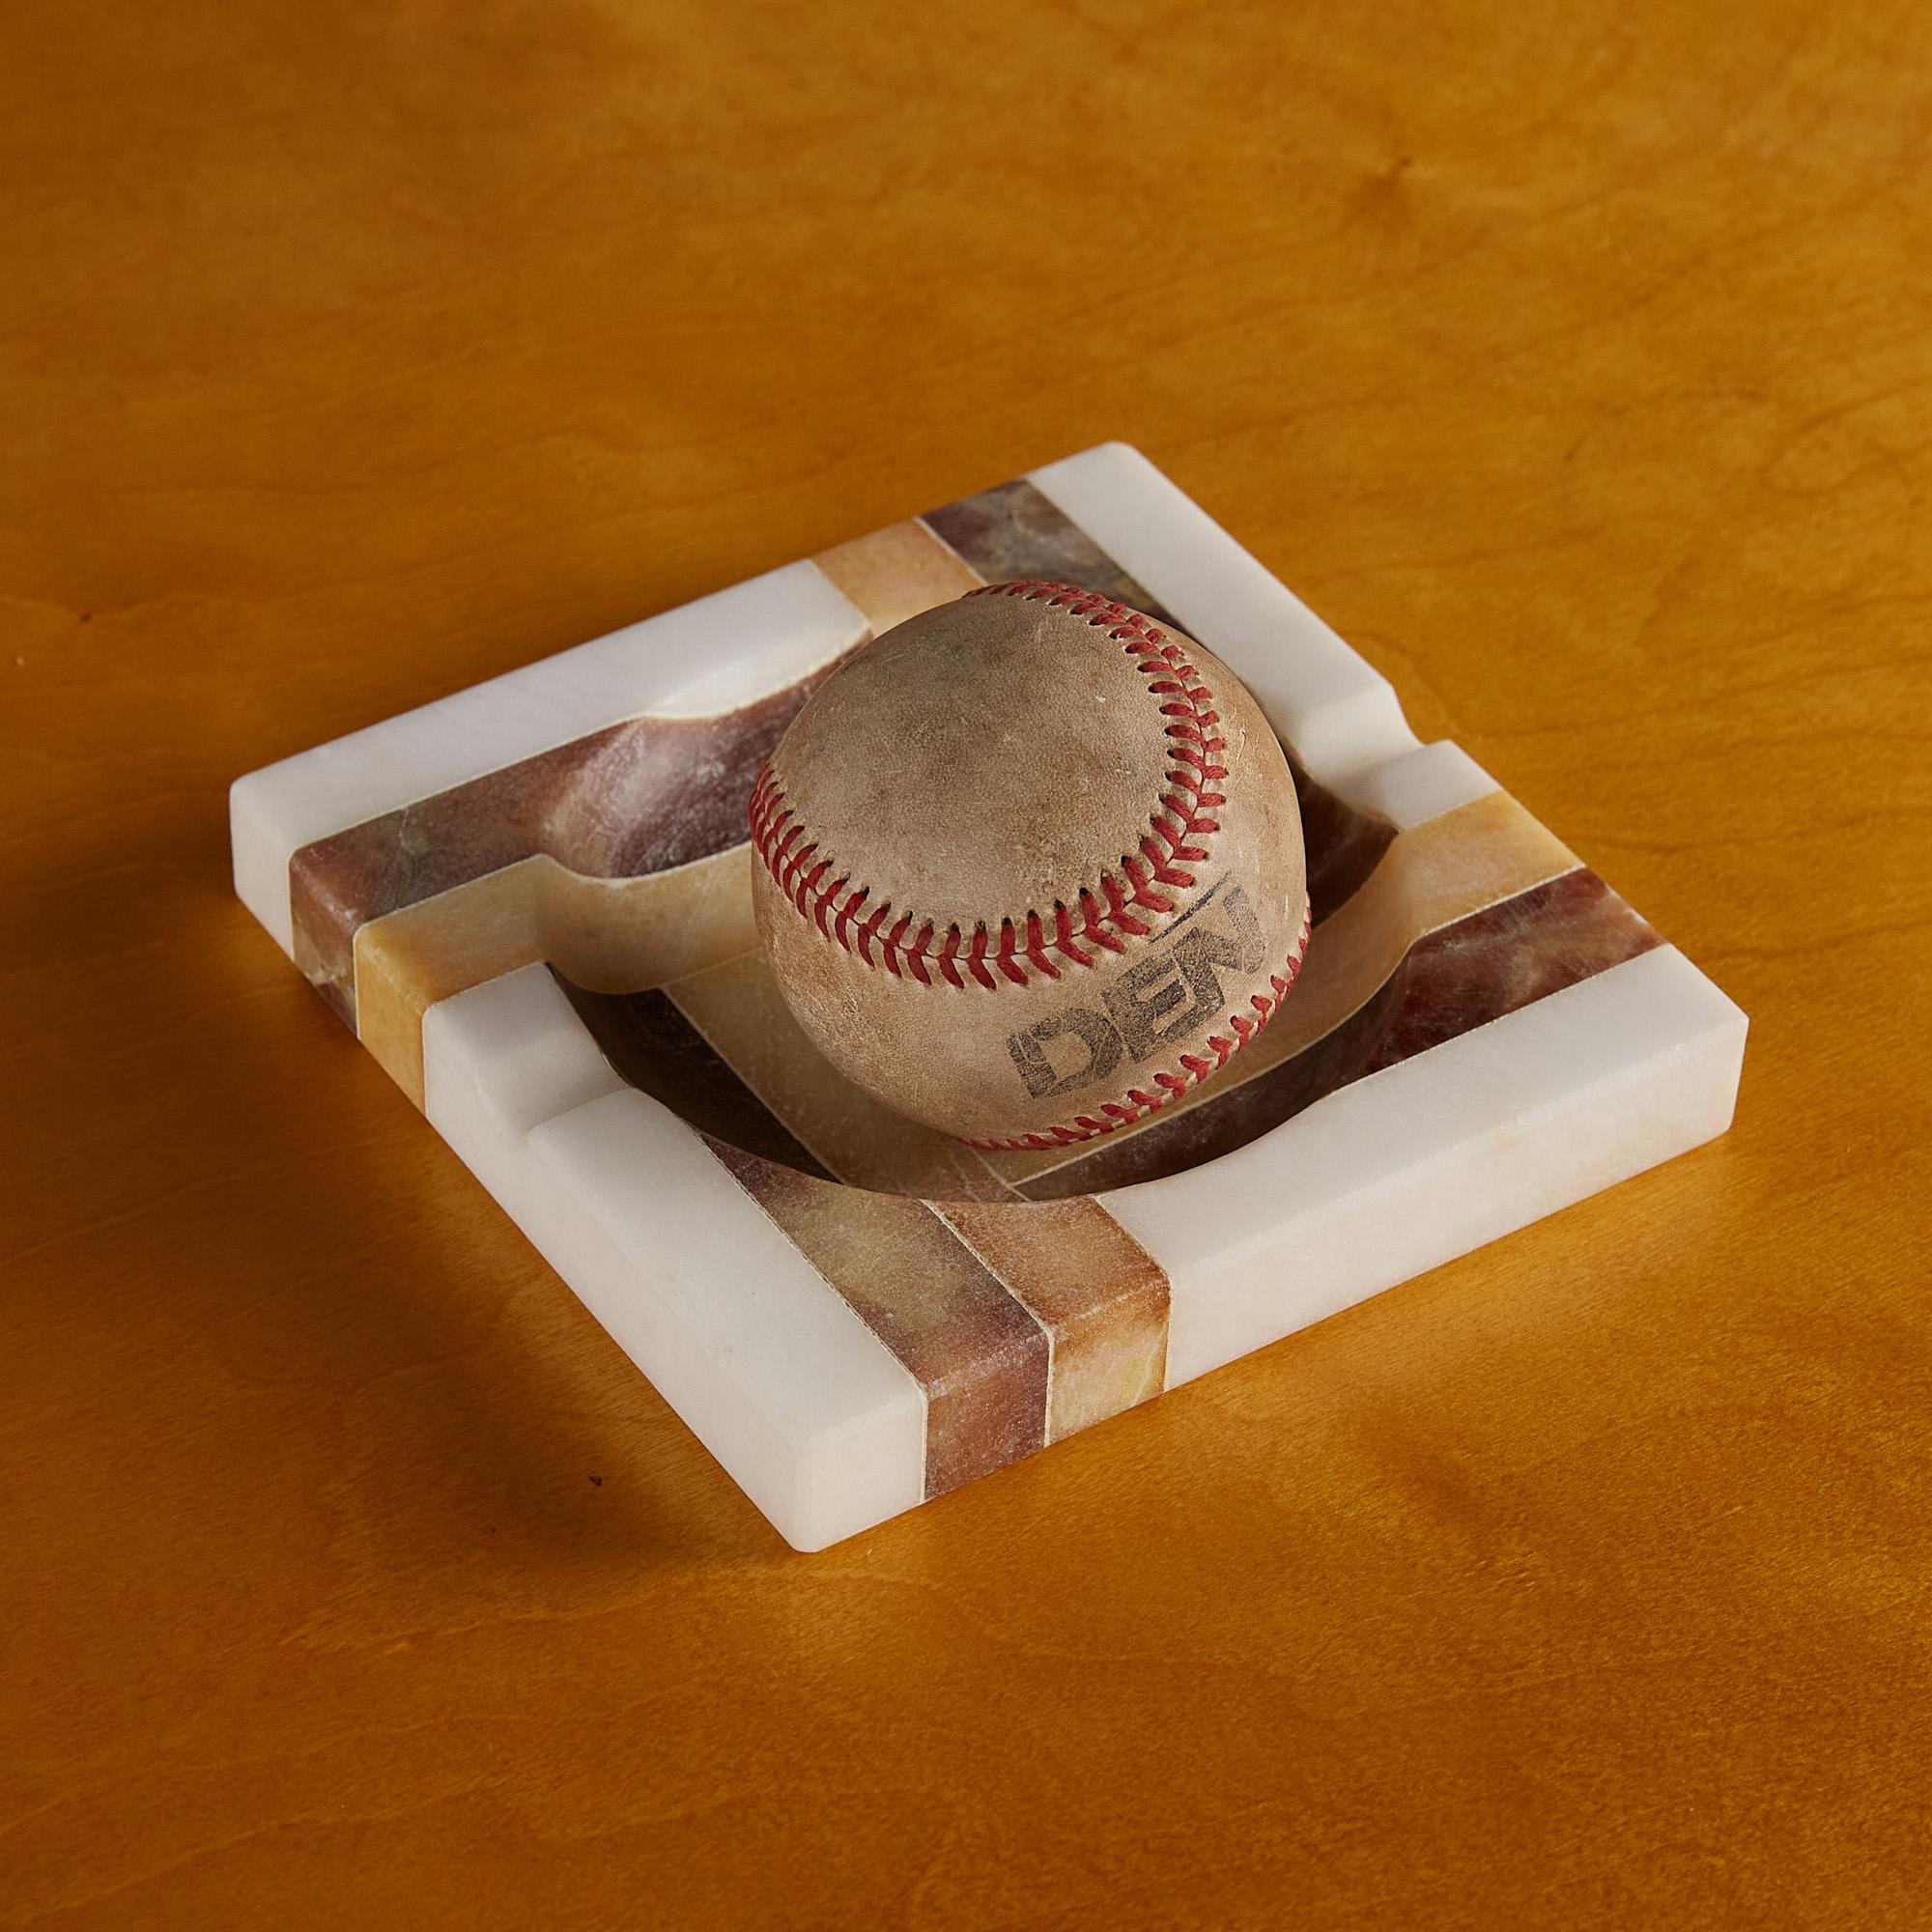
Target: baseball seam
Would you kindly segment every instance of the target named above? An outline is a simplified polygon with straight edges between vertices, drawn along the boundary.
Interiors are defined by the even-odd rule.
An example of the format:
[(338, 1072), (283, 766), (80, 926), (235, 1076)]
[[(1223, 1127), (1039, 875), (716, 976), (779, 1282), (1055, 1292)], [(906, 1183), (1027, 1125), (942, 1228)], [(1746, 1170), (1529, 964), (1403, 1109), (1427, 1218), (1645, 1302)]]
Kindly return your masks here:
[(1155, 930), (1140, 914), (1170, 915), (1179, 902), (1158, 888), (1191, 889), (1220, 823), (1212, 812), (1227, 800), (1214, 786), (1228, 776), (1213, 696), (1180, 647), (1157, 625), (1121, 603), (1065, 583), (1020, 581), (980, 586), (967, 595), (1014, 597), (1065, 610), (1122, 643), (1158, 701), (1171, 759), (1165, 784), (1136, 854), (1122, 854), (1119, 865), (1042, 914), (1037, 907), (999, 918), (996, 939), (989, 921), (977, 922), (969, 938), (955, 922), (941, 936), (928, 919), (914, 933), (910, 912), (886, 928), (892, 900), (866, 910), (872, 889), (841, 869), (805, 832), (767, 762), (753, 786), (748, 810), (753, 845), (784, 897), (825, 936), (868, 966), (931, 986), (935, 976), (955, 987), (1029, 983), (1033, 972), (1058, 980), (1064, 961), (1092, 967), (1099, 952), (1124, 952), (1125, 937), (1144, 938)]
[(1128, 1090), (1121, 1100), (1108, 1102), (1066, 1122), (1008, 1139), (980, 1139), (957, 1136), (965, 1145), (987, 1152), (1050, 1151), (1085, 1142), (1147, 1119), (1222, 1067), (1263, 1030), (1290, 993), (1301, 969), (1311, 930), (1312, 910), (1306, 907), (1299, 937), (1281, 972), (1270, 979), (1270, 994), (1255, 993), (1248, 1002), (1248, 1012), (1236, 1008), (1224, 1016), (1221, 1029), (1208, 1037), (1205, 1053), (1179, 1055), (1177, 1068), (1152, 1074), (1144, 1085)]

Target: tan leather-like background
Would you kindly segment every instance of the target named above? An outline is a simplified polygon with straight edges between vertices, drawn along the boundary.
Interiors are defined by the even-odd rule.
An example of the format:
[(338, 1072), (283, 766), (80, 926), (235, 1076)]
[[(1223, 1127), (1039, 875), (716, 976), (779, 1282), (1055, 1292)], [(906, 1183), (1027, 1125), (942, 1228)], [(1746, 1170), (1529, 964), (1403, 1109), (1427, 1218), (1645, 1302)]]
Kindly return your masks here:
[[(1915, 0), (1141, 7), (387, 4), (22, 0), (0, 29), (0, 1923), (12, 1926), (1883, 1926), (1923, 1924), (1932, 1689), (1932, 1307), (1927, 1294), (1932, 554), (1932, 14)], [(228, 894), (224, 786), (239, 772), (1114, 435), (1134, 440), (1393, 678), (1425, 736), (1453, 735), (1739, 1000), (1755, 1022), (1738, 1123), (1728, 1139), (814, 1559), (791, 1555)]]

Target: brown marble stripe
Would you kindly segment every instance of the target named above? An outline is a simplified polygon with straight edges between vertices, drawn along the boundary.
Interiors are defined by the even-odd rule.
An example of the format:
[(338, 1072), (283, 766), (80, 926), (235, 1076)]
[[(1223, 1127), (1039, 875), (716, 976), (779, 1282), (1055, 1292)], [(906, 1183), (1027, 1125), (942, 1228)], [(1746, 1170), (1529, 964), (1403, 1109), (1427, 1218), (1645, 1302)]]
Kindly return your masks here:
[(1243, 1146), (1333, 1092), (1661, 945), (1661, 937), (1594, 873), (1579, 867), (1438, 929), (1412, 946), (1393, 974), (1347, 1020), (1294, 1056), (1192, 1110), (1161, 1118), (1132, 1136), (1095, 1144), (1093, 1151), (1057, 1169), (1015, 1182), (1023, 1194), (1038, 1200), (1084, 1196), (1191, 1167)]
[(935, 532), (986, 582), (1025, 579), (1065, 582), (1101, 592), (1178, 629), (1185, 629), (1153, 596), (1030, 482), (1019, 478), (927, 513), (920, 520)]
[(715, 718), (692, 720), (640, 719), (618, 724), (305, 846), (291, 860), (291, 897), (297, 963), (348, 1023), (355, 1026), (355, 938), (361, 925), (540, 854), (575, 873), (599, 880), (634, 877), (676, 867), (725, 850), (745, 838), (744, 808), (756, 769), (831, 666), (749, 706)]
[(1038, 1205), (950, 1203), (936, 1208), (940, 1215), (1043, 1325), (1053, 1344), (1046, 1439), (1055, 1441), (1160, 1393), (1164, 1383), (1170, 1293), (1167, 1274), (1103, 1208), (1085, 1198)]
[(924, 1202), (821, 1181), (706, 1136), (718, 1158), (920, 1383), (927, 1402), (924, 1494), (935, 1496), (1033, 1451), (1045, 1442), (1049, 1351), (1045, 1329)]

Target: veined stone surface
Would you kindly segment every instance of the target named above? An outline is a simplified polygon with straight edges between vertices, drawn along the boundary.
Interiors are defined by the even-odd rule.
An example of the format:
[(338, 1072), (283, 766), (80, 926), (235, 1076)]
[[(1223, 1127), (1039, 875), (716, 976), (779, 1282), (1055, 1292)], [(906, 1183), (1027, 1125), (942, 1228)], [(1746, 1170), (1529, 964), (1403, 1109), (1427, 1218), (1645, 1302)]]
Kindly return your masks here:
[[(230, 801), (238, 894), (761, 1510), (797, 1548), (820, 1548), (1722, 1132), (1732, 1115), (1747, 1023), (1733, 1004), (1452, 744), (1419, 745), (1389, 684), (1133, 449), (1102, 446), (241, 779)], [(874, 635), (980, 582), (1017, 578), (1070, 580), (1174, 623), (1232, 666), (1259, 699), (1295, 766), (1316, 924), (1299, 986), (1249, 1053), (1139, 1125), (1053, 1152), (979, 1153), (896, 1118), (839, 1078), (792, 1023), (754, 944), (745, 804), (759, 762), (829, 668)]]

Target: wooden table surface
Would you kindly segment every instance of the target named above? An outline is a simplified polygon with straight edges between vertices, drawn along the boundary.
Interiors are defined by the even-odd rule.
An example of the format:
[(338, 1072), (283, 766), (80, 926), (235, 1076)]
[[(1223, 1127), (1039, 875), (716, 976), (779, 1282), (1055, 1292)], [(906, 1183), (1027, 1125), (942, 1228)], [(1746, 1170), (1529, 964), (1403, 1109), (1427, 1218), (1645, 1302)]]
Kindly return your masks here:
[[(409, 5), (28, 0), (0, 18), (0, 1924), (12, 1926), (1881, 1926), (1926, 1923), (1932, 1741), (1932, 1335), (1926, 948), (1932, 940), (1932, 14), (1918, 2), (1229, 7)], [(1453, 735), (1714, 976), (1754, 1019), (1738, 1123), (1725, 1140), (815, 1559), (791, 1555), (229, 895), (224, 787), (242, 771), (1111, 436), (1135, 440), (1393, 678), (1424, 736)]]

